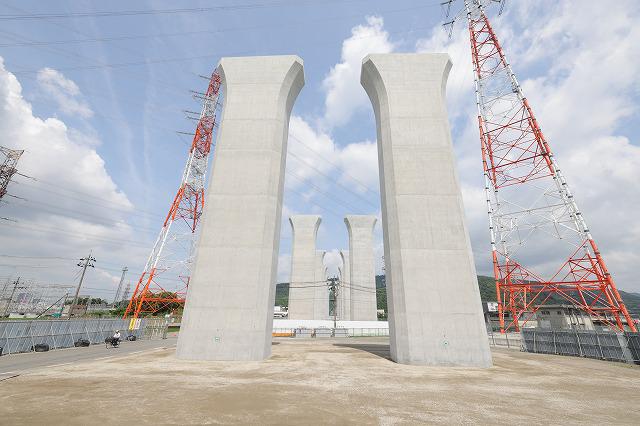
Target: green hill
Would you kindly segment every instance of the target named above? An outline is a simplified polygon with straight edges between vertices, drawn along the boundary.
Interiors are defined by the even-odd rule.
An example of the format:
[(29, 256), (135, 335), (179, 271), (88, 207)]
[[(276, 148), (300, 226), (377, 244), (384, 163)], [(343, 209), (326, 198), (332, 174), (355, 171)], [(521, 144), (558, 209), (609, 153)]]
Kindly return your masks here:
[[(478, 283), (482, 302), (496, 301), (495, 281), (493, 277), (484, 276), (478, 275)], [(636, 318), (640, 317), (640, 294), (622, 291), (619, 292), (631, 315)], [(387, 304), (385, 286), (384, 275), (376, 275), (377, 301), (378, 309), (384, 309), (386, 312)], [(289, 283), (279, 283), (276, 287), (276, 291), (275, 304), (281, 306), (288, 306), (288, 295)], [(558, 299), (554, 301), (562, 304), (562, 299)]]

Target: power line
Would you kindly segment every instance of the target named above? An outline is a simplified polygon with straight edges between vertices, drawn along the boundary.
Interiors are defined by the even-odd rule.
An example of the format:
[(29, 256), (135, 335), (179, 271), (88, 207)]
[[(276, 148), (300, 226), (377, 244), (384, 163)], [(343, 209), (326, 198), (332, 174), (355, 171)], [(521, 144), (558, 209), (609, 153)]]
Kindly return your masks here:
[(62, 13), (43, 13), (19, 15), (0, 15), (0, 20), (9, 20), (22, 21), (27, 20), (83, 18), (95, 18), (125, 16), (158, 15), (166, 15), (196, 13), (219, 12), (262, 9), (277, 6), (295, 6), (332, 3), (338, 2), (345, 3), (361, 2), (367, 0), (323, 0), (321, 3), (314, 0), (304, 0), (282, 1), (278, 1), (246, 4), (230, 6), (222, 6), (187, 8), (163, 9), (132, 10), (110, 11), (78, 12)]
[[(137, 215), (146, 217), (151, 216), (162, 218), (164, 217), (153, 212), (132, 208), (128, 208), (123, 205), (119, 207), (106, 198), (94, 196), (57, 185), (49, 183), (46, 184), (48, 185), (61, 188), (66, 191), (80, 194), (86, 197), (90, 197), (99, 200), (105, 201), (105, 203), (100, 203), (71, 195), (46, 189), (47, 193), (54, 194), (79, 201), (84, 203), (96, 205), (102, 208), (106, 208), (128, 214), (129, 215)], [(24, 185), (39, 190), (46, 190), (25, 182), (15, 181), (20, 185)], [(38, 179), (38, 183), (44, 183), (43, 181)]]
[(373, 190), (366, 184), (360, 180), (356, 178), (350, 174), (342, 167), (336, 163), (328, 159), (323, 155), (309, 146), (300, 139), (291, 133), (289, 133), (289, 136), (298, 142), (302, 146), (308, 150), (313, 153), (319, 158), (338, 169), (342, 170), (343, 174), (351, 179), (360, 185), (368, 191), (374, 194), (379, 196), (379, 191)]
[(77, 239), (105, 242), (115, 244), (124, 243), (141, 247), (148, 248), (148, 244), (143, 242), (116, 238), (106, 238), (94, 234), (78, 233), (55, 228), (48, 228), (40, 226), (27, 226), (20, 224), (14, 224), (8, 225), (0, 222), (0, 226), (9, 226), (12, 228), (19, 228), (43, 232), (58, 233), (64, 234)]
[(313, 165), (295, 154), (290, 152), (287, 154), (294, 158), (301, 163), (306, 165), (308, 167), (313, 170), (318, 174), (323, 176), (327, 178), (342, 188), (354, 195), (358, 198), (364, 202), (377, 209), (379, 206), (373, 203), (365, 198), (361, 195), (347, 187), (326, 173), (323, 172)]
[[(358, 14), (334, 16), (332, 17), (293, 22), (289, 21), (272, 24), (227, 28), (212, 30), (187, 31), (168, 33), (146, 34), (103, 37), (91, 37), (83, 39), (52, 40), (12, 43), (0, 43), (0, 47), (20, 47), (41, 46), (73, 44), (86, 43), (126, 41), (140, 39), (160, 39), (185, 36), (209, 34), (218, 34), (228, 32), (244, 32), (253, 30), (270, 29), (280, 29), (301, 26), (308, 28), (309, 23), (320, 23), (350, 19), (357, 18), (362, 18), (363, 14), (358, 12)], [(412, 11), (433, 7), (435, 5), (422, 5), (418, 6), (398, 9), (377, 10), (375, 14), (389, 14)], [(414, 28), (415, 31), (423, 28)]]
[[(80, 211), (66, 208), (34, 200), (25, 200), (25, 202), (39, 204), (53, 207), (53, 209), (42, 207), (37, 207), (38, 210), (52, 214), (61, 217), (80, 220), (86, 223), (97, 224), (111, 227), (124, 226), (129, 227), (137, 232), (141, 232), (149, 234), (156, 234), (157, 231), (150, 228), (132, 225), (124, 221), (115, 221), (96, 215), (92, 213), (88, 214), (84, 214)], [(64, 214), (56, 211), (58, 210), (76, 213), (75, 215), (71, 214)], [(15, 206), (17, 204), (9, 203)]]
[(340, 204), (348, 209), (352, 212), (359, 210), (353, 208), (353, 205), (349, 204), (338, 198), (332, 194), (325, 191), (320, 188), (316, 185), (311, 182), (306, 181), (304, 178), (300, 177), (293, 173), (287, 171), (286, 174), (311, 187), (314, 192), (318, 193), (331, 200)]

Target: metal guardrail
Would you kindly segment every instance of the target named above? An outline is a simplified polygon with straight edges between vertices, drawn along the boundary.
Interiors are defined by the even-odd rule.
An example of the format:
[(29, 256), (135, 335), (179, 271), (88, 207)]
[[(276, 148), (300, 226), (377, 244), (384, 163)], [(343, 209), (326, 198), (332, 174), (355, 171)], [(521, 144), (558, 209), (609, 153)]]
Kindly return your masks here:
[(39, 344), (46, 344), (51, 349), (57, 349), (73, 347), (75, 342), (81, 339), (87, 339), (92, 344), (104, 343), (105, 338), (112, 336), (116, 330), (120, 330), (124, 339), (131, 334), (139, 338), (143, 337), (146, 324), (146, 319), (141, 320), (138, 330), (127, 330), (131, 321), (120, 319), (74, 319), (70, 320), (30, 320), (0, 321), (0, 346), (4, 355), (33, 351), (35, 346)]
[(582, 357), (612, 361), (640, 364), (640, 333), (625, 332), (621, 333), (590, 331), (564, 330), (560, 331), (541, 329), (523, 329), (521, 333), (523, 338), (523, 350), (530, 352)]

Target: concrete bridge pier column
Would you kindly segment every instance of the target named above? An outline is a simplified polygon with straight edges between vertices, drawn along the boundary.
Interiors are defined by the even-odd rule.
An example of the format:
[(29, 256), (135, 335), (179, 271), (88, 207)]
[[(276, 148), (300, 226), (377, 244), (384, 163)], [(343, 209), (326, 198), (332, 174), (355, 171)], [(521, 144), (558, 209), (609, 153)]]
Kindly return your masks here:
[(298, 56), (224, 57), (219, 64), (223, 85), (224, 104), (202, 220), (196, 258), (191, 278), (177, 346), (177, 357), (181, 359), (202, 360), (263, 360), (271, 355), (272, 329), (285, 167), (289, 119), (294, 102), (304, 83), (303, 62)]
[(474, 262), (464, 215), (463, 203), (457, 176), (446, 107), (445, 89), (451, 63), (447, 54), (371, 54), (363, 60), (361, 82), (372, 102), (377, 124), (378, 154), (380, 175), (387, 291), (389, 315), (391, 358), (399, 363), (419, 365), (489, 367), (492, 363), (483, 316)]

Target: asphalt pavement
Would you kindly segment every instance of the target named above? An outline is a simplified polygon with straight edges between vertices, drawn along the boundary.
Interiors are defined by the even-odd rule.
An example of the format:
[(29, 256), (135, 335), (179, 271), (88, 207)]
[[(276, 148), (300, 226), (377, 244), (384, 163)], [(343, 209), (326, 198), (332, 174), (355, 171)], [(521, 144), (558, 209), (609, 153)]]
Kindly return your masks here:
[(107, 348), (105, 344), (99, 344), (83, 347), (53, 350), (46, 352), (33, 352), (0, 356), (0, 381), (35, 369), (75, 364), (90, 361), (113, 358), (171, 347), (175, 347), (178, 338), (174, 336), (163, 340), (153, 340), (123, 341), (118, 348)]

